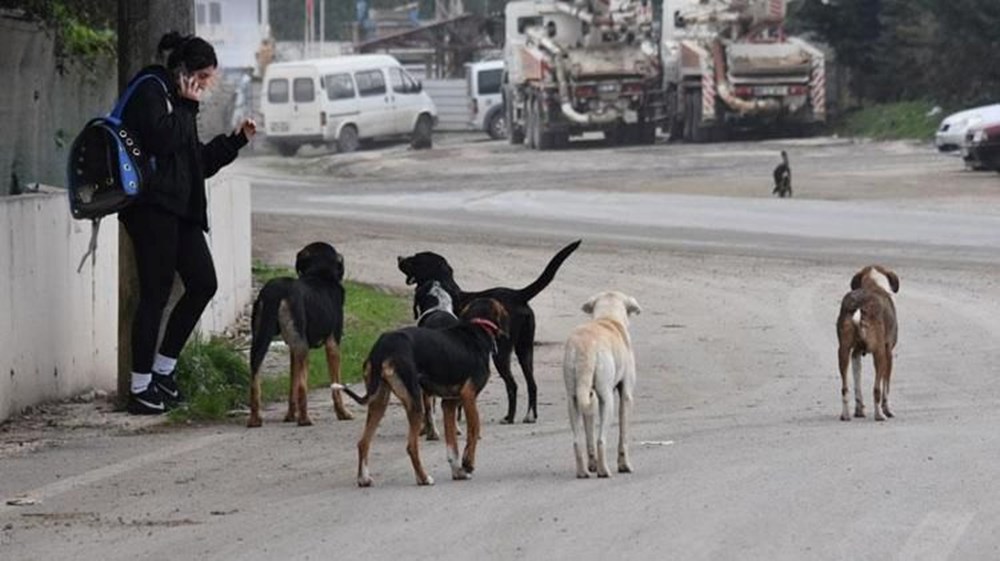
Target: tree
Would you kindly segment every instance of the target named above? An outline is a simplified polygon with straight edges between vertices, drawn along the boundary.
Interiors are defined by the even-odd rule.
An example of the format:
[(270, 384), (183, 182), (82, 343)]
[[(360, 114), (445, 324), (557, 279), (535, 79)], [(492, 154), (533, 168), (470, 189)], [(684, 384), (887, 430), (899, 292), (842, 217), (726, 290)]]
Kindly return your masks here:
[[(123, 91), (129, 80), (144, 66), (158, 61), (157, 45), (162, 35), (170, 31), (177, 31), (183, 34), (194, 34), (194, 3), (165, 0), (118, 0), (118, 73), (119, 91)], [(134, 314), (138, 298), (138, 281), (132, 244), (124, 226), (119, 225), (119, 286), (118, 349), (118, 400), (123, 404), (130, 392), (131, 344), (131, 321)]]

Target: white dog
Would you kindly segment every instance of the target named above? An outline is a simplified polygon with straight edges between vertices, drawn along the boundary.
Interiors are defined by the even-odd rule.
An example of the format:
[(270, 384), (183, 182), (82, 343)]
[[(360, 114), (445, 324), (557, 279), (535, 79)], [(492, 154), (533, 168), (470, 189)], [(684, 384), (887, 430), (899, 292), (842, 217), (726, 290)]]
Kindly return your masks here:
[[(573, 434), (578, 478), (588, 478), (588, 471), (596, 471), (599, 477), (610, 477), (606, 456), (607, 434), (614, 408), (612, 397), (615, 390), (619, 392), (619, 423), (618, 472), (627, 473), (633, 472), (627, 449), (627, 434), (636, 378), (634, 357), (628, 330), (629, 323), (628, 316), (640, 313), (640, 307), (634, 298), (616, 290), (596, 294), (582, 306), (584, 312), (591, 315), (592, 320), (575, 328), (565, 344), (563, 369), (568, 401), (570, 424)], [(580, 430), (581, 414), (586, 437), (586, 446), (589, 462), (585, 465)], [(595, 450), (595, 404), (599, 413)]]

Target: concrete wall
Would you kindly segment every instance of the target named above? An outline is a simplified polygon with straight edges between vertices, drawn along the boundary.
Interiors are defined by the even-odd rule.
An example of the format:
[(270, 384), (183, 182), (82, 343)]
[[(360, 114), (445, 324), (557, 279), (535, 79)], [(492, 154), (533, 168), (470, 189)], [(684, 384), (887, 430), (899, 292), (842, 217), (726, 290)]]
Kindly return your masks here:
[[(117, 371), (118, 260), (118, 222), (113, 216), (104, 220), (101, 227), (96, 262), (88, 261), (79, 275), (75, 270), (88, 245), (91, 230), (89, 222), (75, 221), (69, 215), (65, 191), (49, 188), (41, 193), (0, 198), (0, 422), (29, 405), (72, 396), (91, 387), (114, 391)], [(209, 181), (210, 219), (212, 229), (209, 238), (219, 281), (219, 291), (202, 318), (198, 331), (205, 336), (224, 332), (247, 308), (251, 298), (251, 252), (250, 191), (247, 181), (224, 172)]]
[(117, 357), (116, 353), (117, 295), (117, 225), (115, 220), (105, 221), (100, 233), (96, 262), (93, 266), (89, 260), (79, 275), (75, 269), (86, 250), (91, 231), (89, 222), (73, 221), (70, 216), (65, 191), (54, 190), (49, 192), (0, 198), (0, 362), (0, 421), (28, 406), (48, 399), (70, 396), (91, 387), (113, 390), (115, 386)]
[(3, 85), (0, 89), (0, 120), (4, 131), (0, 138), (0, 196), (9, 193), (13, 172), (22, 185), (38, 183), (61, 186), (65, 184), (65, 163), (69, 148), (75, 136), (89, 118), (109, 111), (116, 97), (117, 81), (114, 60), (110, 57), (89, 62), (89, 66), (67, 61), (61, 69), (56, 58), (52, 36), (40, 30), (37, 24), (0, 15), (0, 74), (3, 78)]
[(210, 229), (208, 238), (214, 261), (220, 289), (204, 313), (197, 329), (204, 336), (224, 333), (243, 312), (247, 311), (252, 298), (251, 247), (251, 198), (249, 182), (224, 170), (208, 182), (210, 186), (208, 192)]

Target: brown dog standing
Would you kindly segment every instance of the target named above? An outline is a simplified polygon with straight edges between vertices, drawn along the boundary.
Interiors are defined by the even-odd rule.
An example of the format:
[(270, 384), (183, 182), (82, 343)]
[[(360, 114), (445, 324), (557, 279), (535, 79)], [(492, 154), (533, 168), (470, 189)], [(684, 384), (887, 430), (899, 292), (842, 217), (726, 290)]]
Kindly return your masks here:
[(841, 420), (849, 422), (848, 387), (847, 374), (848, 362), (852, 366), (855, 390), (855, 417), (865, 417), (860, 383), (861, 379), (861, 358), (867, 353), (872, 353), (875, 371), (874, 396), (875, 419), (881, 421), (893, 416), (889, 408), (888, 398), (893, 364), (893, 351), (897, 342), (898, 332), (894, 295), (899, 289), (899, 277), (890, 270), (878, 265), (872, 265), (864, 268), (851, 279), (851, 291), (844, 296), (837, 322), (837, 330), (839, 342), (838, 358), (842, 385), (842, 399), (843, 405)]

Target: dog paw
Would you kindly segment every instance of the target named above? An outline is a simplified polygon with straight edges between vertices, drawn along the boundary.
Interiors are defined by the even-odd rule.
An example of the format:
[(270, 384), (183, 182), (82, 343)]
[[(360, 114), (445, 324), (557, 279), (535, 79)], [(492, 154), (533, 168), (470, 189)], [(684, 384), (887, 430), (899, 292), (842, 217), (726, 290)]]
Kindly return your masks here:
[(626, 463), (619, 464), (618, 471), (620, 473), (633, 473), (633, 469), (632, 466)]
[(420, 486), (433, 486), (435, 483), (434, 478), (427, 474), (426, 479), (423, 480), (417, 479), (417, 484)]
[(298, 421), (298, 426), (311, 426), (314, 424), (313, 423), (310, 418), (306, 417)]
[(888, 418), (893, 418), (895, 415), (887, 408), (885, 408), (884, 411), (884, 415)]
[(467, 460), (468, 459), (463, 459), (462, 464), (462, 470), (469, 474), (473, 473), (475, 468), (471, 461)]
[(468, 480), (472, 478), (471, 474), (463, 469), (453, 470), (452, 476), (453, 480)]
[(576, 476), (579, 479), (588, 479), (589, 477), (589, 473), (585, 471), (577, 471)]
[(848, 414), (845, 413), (840, 416), (840, 420), (846, 422), (852, 421), (851, 420), (851, 418), (849, 414)]
[(523, 423), (528, 424), (532, 424), (536, 423), (537, 419), (537, 417), (534, 413), (530, 412), (525, 415), (525, 416), (523, 420)]
[(436, 432), (428, 432), (426, 435), (426, 440), (429, 441), (436, 441), (440, 440), (440, 435)]
[(283, 422), (295, 422), (296, 420), (296, 415), (293, 413), (287, 413), (283, 419)]
[(600, 478), (610, 478), (611, 476), (611, 471), (606, 468), (602, 468), (597, 471), (597, 477)]
[(336, 415), (338, 420), (354, 420), (354, 414), (348, 411), (344, 410), (339, 410), (341, 411), (336, 411)]
[(598, 468), (597, 463), (595, 458), (591, 458), (588, 463), (588, 468), (589, 472), (593, 473), (598, 471)]
[(258, 428), (262, 426), (262, 419), (259, 417), (250, 417), (246, 423), (246, 428)]
[(358, 478), (357, 483), (359, 487), (365, 488), (366, 487), (371, 487), (373, 483), (373, 479), (369, 476), (362, 476)]
[(881, 422), (886, 420), (886, 418), (881, 412), (877, 412), (875, 416), (875, 421), (877, 421)]
[(854, 415), (854, 417), (859, 418), (864, 418), (867, 416), (866, 415), (863, 409), (856, 409)]
[(504, 417), (498, 422), (501, 424), (506, 425), (513, 424), (514, 422), (513, 417)]

